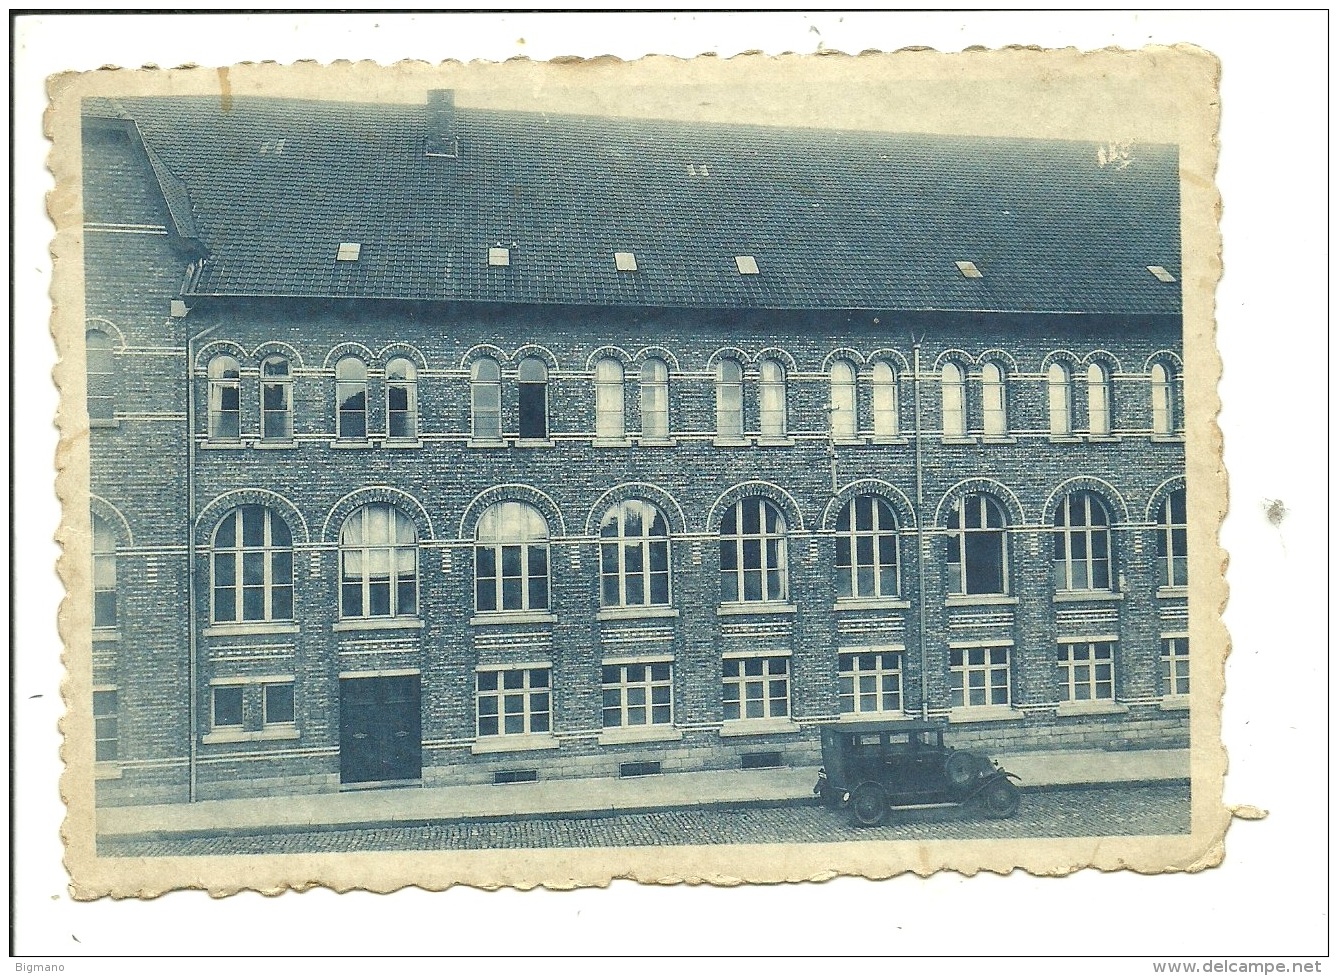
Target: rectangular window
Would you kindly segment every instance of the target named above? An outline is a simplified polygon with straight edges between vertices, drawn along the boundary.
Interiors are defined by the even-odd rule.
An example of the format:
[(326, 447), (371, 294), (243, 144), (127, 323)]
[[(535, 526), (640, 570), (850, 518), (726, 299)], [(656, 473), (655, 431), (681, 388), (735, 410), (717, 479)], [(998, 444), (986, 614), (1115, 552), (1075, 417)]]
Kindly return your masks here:
[(1060, 644), (1058, 650), (1058, 661), (1061, 685), (1065, 700), (1073, 702), (1086, 701), (1114, 701), (1114, 644), (1110, 642), (1080, 642)]
[(901, 712), (903, 708), (902, 687), (902, 653), (888, 651), (839, 654), (839, 700), (841, 714), (860, 715), (874, 713)]
[(672, 664), (667, 662), (660, 662), (607, 665), (602, 667), (603, 690), (603, 727), (611, 728), (672, 724)]
[(225, 685), (212, 688), (212, 727), (216, 729), (240, 729), (243, 723), (243, 686), (239, 685)]
[(291, 396), (292, 387), (290, 382), (285, 381), (266, 381), (262, 387), (262, 437), (266, 440), (285, 441), (293, 438)]
[(506, 735), (544, 734), (551, 732), (550, 668), (545, 667), (476, 671), (476, 727), (478, 737)]
[(290, 682), (266, 684), (263, 689), (263, 723), (265, 727), (277, 725), (292, 725), (295, 720), (294, 697), (294, 685)]
[(725, 720), (785, 718), (789, 716), (789, 659), (785, 657), (750, 657), (746, 658), (726, 658), (723, 662), (723, 708)]
[(93, 707), (95, 750), (95, 762), (115, 761), (118, 757), (119, 724), (118, 691), (114, 689), (106, 689), (93, 691)]
[(1010, 679), (1010, 649), (1006, 647), (950, 648), (950, 679), (951, 703), (953, 707), (967, 707), (1011, 704)]
[(1188, 695), (1190, 690), (1189, 665), (1189, 641), (1187, 637), (1162, 639), (1161, 661), (1162, 693), (1165, 696), (1175, 696)]

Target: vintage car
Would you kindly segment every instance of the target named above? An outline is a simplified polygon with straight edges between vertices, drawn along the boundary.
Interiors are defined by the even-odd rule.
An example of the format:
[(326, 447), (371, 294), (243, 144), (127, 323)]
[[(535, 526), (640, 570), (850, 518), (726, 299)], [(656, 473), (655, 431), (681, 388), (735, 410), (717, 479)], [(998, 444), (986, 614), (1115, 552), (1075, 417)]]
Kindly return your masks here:
[(1021, 793), (1012, 781), (1019, 778), (982, 755), (944, 745), (945, 726), (936, 722), (887, 721), (835, 722), (821, 727), (822, 766), (814, 791), (829, 808), (849, 807), (856, 824), (873, 827), (883, 822), (891, 809), (943, 805), (970, 805), (989, 818), (1008, 818), (1018, 811)]

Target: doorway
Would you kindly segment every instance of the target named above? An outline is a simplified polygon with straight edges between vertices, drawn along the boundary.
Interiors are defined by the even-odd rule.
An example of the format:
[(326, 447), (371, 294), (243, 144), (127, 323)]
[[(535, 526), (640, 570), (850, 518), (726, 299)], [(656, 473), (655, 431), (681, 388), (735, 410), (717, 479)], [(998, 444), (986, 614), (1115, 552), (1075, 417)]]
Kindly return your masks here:
[(369, 784), (419, 780), (421, 776), (421, 735), (420, 674), (346, 678), (340, 679), (340, 784)]

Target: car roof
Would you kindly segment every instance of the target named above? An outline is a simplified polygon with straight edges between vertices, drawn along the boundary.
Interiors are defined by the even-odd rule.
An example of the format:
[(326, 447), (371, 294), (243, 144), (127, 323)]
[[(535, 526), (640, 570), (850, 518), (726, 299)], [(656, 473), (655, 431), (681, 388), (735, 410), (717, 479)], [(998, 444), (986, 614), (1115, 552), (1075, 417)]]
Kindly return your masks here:
[(940, 732), (945, 731), (947, 727), (945, 723), (939, 722), (892, 720), (867, 720), (869, 721), (831, 723), (825, 724), (822, 728), (854, 733), (875, 732), (885, 732), (897, 734), (927, 731)]

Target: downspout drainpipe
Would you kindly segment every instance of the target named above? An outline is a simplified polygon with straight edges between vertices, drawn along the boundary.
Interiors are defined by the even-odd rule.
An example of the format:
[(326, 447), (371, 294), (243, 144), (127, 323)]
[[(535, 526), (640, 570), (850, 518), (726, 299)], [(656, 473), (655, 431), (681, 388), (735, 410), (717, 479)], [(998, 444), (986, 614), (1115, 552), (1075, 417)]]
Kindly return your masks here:
[(920, 382), (920, 342), (913, 337), (913, 379), (915, 443), (917, 549), (918, 605), (918, 639), (920, 663), (920, 711), (922, 720), (928, 720), (928, 661), (926, 637), (927, 612), (926, 607), (925, 554), (927, 540), (924, 513), (924, 491), (922, 442), (923, 438), (922, 425)]
[(197, 411), (194, 389), (194, 364), (197, 343), (219, 327), (217, 323), (188, 338), (186, 349), (186, 372), (185, 376), (187, 444), (186, 485), (187, 503), (186, 537), (187, 543), (188, 625), (188, 713), (189, 735), (188, 770), (188, 802), (195, 802), (197, 798), (198, 725), (197, 654), (198, 650), (197, 613), (196, 557), (194, 544), (196, 513), (195, 472), (196, 451), (195, 436)]

